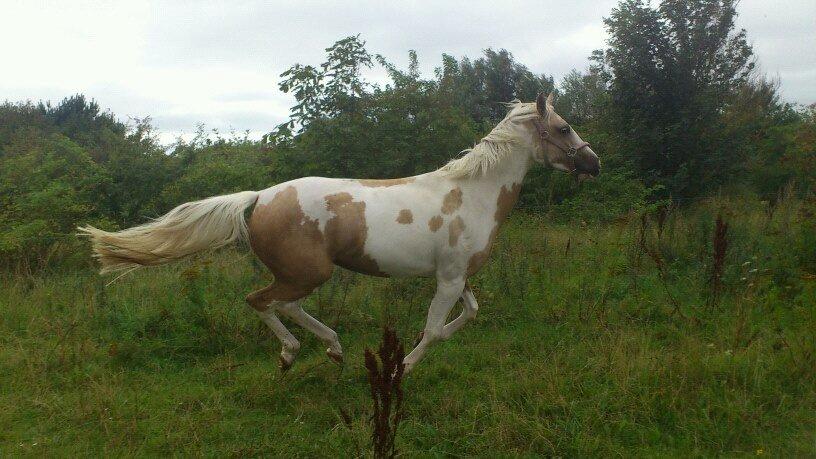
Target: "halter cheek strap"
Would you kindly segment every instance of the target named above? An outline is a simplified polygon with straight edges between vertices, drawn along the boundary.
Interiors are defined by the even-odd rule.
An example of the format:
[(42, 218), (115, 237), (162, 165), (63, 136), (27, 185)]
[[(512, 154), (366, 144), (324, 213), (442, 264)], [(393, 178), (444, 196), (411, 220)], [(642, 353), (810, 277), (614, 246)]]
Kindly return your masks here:
[(559, 142), (556, 142), (554, 138), (552, 138), (547, 130), (541, 130), (539, 134), (542, 141), (548, 142), (554, 145), (566, 153), (569, 158), (575, 158), (578, 151), (585, 147), (591, 146), (587, 141), (583, 141), (576, 146), (560, 144)]
[(554, 139), (540, 121), (536, 120), (535, 124), (538, 129), (540, 141), (552, 144), (563, 151), (572, 163), (571, 171), (576, 171), (575, 160), (577, 152), (583, 148), (591, 146), (588, 142), (583, 141), (579, 144), (575, 146), (558, 142)]

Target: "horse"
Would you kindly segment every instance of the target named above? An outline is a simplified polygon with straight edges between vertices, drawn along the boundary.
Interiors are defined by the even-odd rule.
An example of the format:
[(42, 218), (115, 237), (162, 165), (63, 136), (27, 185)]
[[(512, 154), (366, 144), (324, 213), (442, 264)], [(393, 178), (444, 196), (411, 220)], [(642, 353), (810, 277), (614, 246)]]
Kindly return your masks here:
[[(500, 226), (516, 204), (525, 175), (536, 162), (574, 175), (581, 180), (600, 175), (600, 160), (591, 148), (552, 107), (552, 95), (539, 94), (535, 102), (523, 103), (517, 100), (508, 104), (508, 114), (479, 143), (435, 171), (410, 177), (391, 179), (299, 178), (259, 191), (246, 191), (185, 203), (149, 223), (112, 233), (88, 226), (78, 229), (92, 240), (93, 251), (104, 273), (167, 263), (204, 250), (217, 248), (241, 240), (248, 241), (251, 250), (274, 275), (273, 283), (250, 294), (245, 299), (281, 342), (280, 369), (285, 372), (293, 362), (301, 345), (278, 317), (284, 316), (314, 334), (327, 345), (327, 356), (341, 364), (344, 355), (336, 332), (301, 309), (302, 300), (331, 277), (335, 265), (366, 275), (386, 277), (435, 276), (437, 289), (429, 305), (426, 324), (415, 347), (403, 360), (405, 374), (411, 371), (433, 344), (447, 339), (477, 315), (478, 303), (466, 280), (486, 263)], [(444, 322), (460, 297), (464, 304), (462, 312), (448, 324)], [(248, 223), (244, 214), (252, 207)]]

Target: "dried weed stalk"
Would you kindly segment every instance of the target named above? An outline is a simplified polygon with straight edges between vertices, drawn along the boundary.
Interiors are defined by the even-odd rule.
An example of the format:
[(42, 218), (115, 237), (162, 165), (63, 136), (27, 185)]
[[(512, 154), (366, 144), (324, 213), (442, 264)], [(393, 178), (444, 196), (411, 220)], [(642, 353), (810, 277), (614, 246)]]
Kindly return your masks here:
[(718, 214), (713, 238), (712, 267), (710, 280), (711, 292), (711, 302), (715, 304), (718, 300), (723, 287), (722, 283), (722, 279), (726, 255), (729, 243), (728, 236), (728, 224), (723, 221), (721, 214)]
[(365, 361), (373, 404), (373, 411), (371, 419), (373, 425), (372, 436), (372, 447), (375, 458), (392, 458), (396, 456), (395, 439), (398, 427), (403, 415), (403, 392), (401, 386), (404, 368), (403, 364), (404, 350), (402, 345), (393, 329), (386, 327), (383, 333), (383, 339), (378, 351), (380, 364), (372, 351), (365, 349)]

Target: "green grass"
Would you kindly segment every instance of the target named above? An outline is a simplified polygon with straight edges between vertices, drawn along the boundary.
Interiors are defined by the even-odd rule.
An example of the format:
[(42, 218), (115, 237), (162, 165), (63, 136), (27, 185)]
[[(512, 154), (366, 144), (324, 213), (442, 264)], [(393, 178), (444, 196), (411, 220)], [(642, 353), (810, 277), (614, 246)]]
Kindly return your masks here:
[[(771, 214), (761, 202), (719, 199), (670, 214), (660, 235), (653, 217), (644, 231), (646, 243), (659, 262), (639, 248), (640, 219), (636, 216), (608, 225), (559, 224), (543, 217), (518, 214), (506, 225), (488, 266), (473, 279), (480, 305), (479, 316), (448, 341), (437, 345), (404, 382), (406, 415), (397, 438), (399, 453), (409, 456), (701, 456), (724, 455), (816, 456), (816, 332), (815, 229), (806, 204), (786, 199)], [(24, 278), (5, 276), (0, 290), (0, 456), (80, 455), (339, 456), (368, 454), (370, 401), (363, 363), (363, 348), (377, 346), (383, 324), (391, 324), (409, 345), (422, 326), (434, 285), (429, 280), (382, 280), (341, 273), (308, 300), (307, 309), (339, 332), (347, 363), (342, 369), (325, 358), (323, 344), (294, 325), (290, 327), (304, 345), (294, 367), (283, 377), (276, 368), (279, 344), (244, 303), (244, 294), (269, 282), (269, 276), (246, 253), (228, 251), (175, 265), (137, 272), (110, 285), (89, 271)], [(730, 225), (731, 241), (725, 272), (726, 289), (718, 303), (710, 302), (707, 283), (713, 221), (720, 210)], [(354, 418), (349, 427), (340, 419), (341, 408)]]

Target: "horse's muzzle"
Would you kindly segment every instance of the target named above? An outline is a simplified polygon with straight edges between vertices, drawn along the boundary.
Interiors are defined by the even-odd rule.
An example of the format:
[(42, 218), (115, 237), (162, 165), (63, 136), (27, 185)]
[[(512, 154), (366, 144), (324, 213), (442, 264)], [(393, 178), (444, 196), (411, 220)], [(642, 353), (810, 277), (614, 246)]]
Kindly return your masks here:
[(577, 173), (582, 174), (587, 174), (596, 177), (600, 174), (600, 161), (598, 157), (591, 148), (587, 146), (579, 150), (575, 158), (575, 168)]

